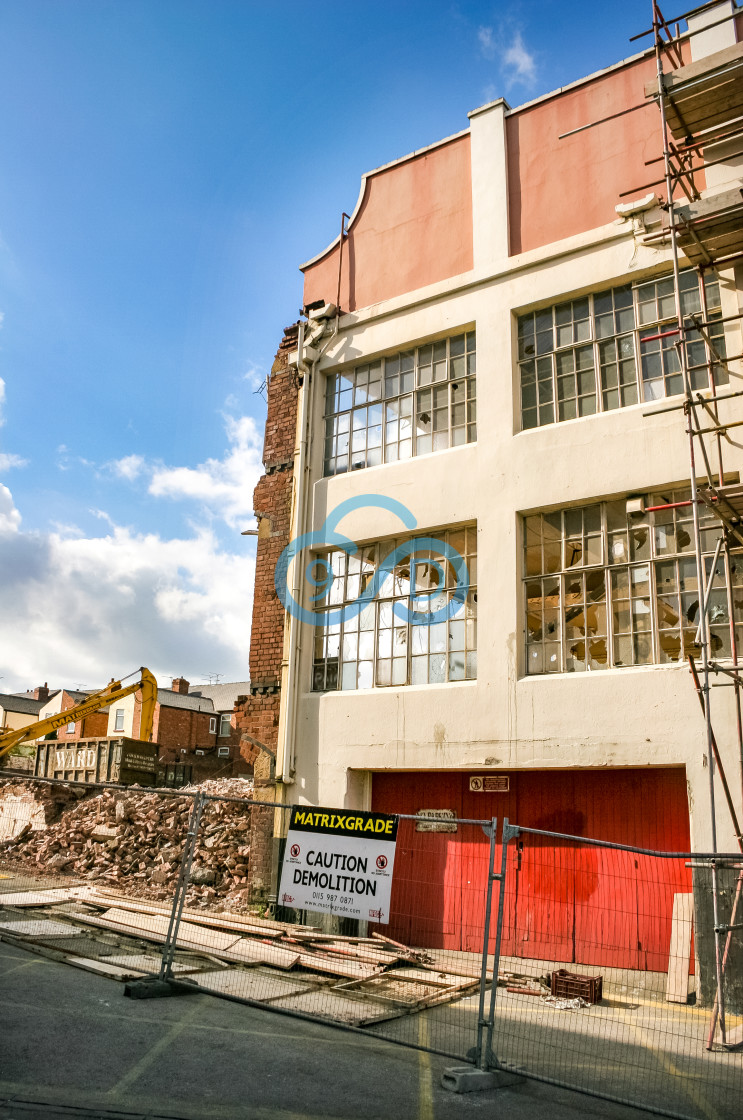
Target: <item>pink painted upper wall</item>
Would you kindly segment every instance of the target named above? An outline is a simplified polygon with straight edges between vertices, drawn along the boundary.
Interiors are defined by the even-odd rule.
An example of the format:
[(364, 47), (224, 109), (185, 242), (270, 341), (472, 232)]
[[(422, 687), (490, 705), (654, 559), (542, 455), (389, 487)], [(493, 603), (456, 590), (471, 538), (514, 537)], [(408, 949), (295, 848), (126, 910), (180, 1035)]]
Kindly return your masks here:
[[(645, 84), (655, 79), (655, 57), (650, 54), (506, 115), (509, 247), (510, 255), (539, 248), (606, 225), (616, 220), (615, 206), (653, 192), (665, 199), (662, 162), (649, 163), (662, 155), (660, 116), (655, 101), (645, 102)], [(473, 266), (471, 141), (468, 133), (367, 176), (362, 200), (343, 245), (340, 306), (343, 311), (353, 311), (470, 271)], [(339, 249), (337, 244), (305, 269), (304, 302), (337, 302)], [(640, 108), (560, 140), (559, 135), (635, 106)], [(682, 43), (684, 62), (690, 61), (689, 43)], [(700, 170), (696, 184), (702, 190), (706, 182)]]
[[(508, 164), (510, 253), (517, 254), (611, 223), (616, 217), (614, 206), (653, 191), (665, 198), (665, 186), (644, 187), (663, 176), (662, 162), (646, 166), (644, 162), (663, 154), (659, 110), (653, 101), (638, 110), (561, 140), (559, 135), (644, 102), (644, 83), (654, 80), (656, 73), (655, 57), (651, 56), (631, 63), (506, 117)], [(683, 44), (685, 62), (691, 60), (687, 42)], [(621, 198), (620, 193), (637, 188), (630, 197)]]
[[(469, 133), (367, 177), (362, 202), (344, 241), (340, 304), (343, 311), (353, 311), (473, 269), (472, 224), (472, 202)], [(305, 269), (304, 304), (320, 299), (336, 303), (338, 284), (338, 245)]]

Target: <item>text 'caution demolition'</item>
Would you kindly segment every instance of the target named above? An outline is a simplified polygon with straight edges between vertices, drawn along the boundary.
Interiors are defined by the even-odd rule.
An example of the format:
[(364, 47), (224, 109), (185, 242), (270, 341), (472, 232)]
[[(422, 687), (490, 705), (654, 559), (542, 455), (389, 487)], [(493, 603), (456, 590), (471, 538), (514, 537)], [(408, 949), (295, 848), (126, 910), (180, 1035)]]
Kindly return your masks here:
[(391, 888), (398, 821), (397, 817), (379, 813), (293, 806), (281, 875), (280, 898), (282, 905), (382, 923), (389, 922)]

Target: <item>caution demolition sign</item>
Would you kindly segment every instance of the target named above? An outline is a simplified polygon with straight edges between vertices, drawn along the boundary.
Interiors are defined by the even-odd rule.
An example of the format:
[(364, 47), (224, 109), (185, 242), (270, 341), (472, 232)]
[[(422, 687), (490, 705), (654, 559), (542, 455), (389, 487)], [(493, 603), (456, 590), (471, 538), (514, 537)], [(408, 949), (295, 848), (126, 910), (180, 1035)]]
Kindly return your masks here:
[(398, 822), (398, 817), (379, 813), (298, 806), (293, 806), (286, 843), (279, 896), (283, 905), (385, 924), (389, 922), (391, 889)]

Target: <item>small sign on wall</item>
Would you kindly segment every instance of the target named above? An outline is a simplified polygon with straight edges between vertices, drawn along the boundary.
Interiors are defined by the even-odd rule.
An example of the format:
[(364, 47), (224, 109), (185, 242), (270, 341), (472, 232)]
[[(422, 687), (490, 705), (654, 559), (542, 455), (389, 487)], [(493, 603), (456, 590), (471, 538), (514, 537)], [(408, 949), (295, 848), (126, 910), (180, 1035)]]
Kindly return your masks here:
[(497, 774), (498, 775), (471, 776), (469, 780), (469, 788), (471, 792), (486, 792), (493, 793), (508, 792), (510, 788), (510, 780), (509, 775)]
[(449, 809), (420, 809), (416, 814), (417, 818), (415, 828), (417, 832), (429, 832), (456, 833), (458, 829), (454, 811)]

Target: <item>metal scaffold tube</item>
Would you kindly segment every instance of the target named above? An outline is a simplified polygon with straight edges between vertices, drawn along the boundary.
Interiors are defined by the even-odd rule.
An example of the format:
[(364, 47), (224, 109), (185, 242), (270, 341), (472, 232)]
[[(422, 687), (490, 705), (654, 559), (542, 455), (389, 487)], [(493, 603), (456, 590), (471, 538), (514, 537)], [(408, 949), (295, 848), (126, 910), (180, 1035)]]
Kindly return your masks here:
[[(719, 851), (716, 800), (716, 774), (720, 777), (740, 848), (743, 844), (734, 805), (713, 730), (710, 676), (712, 590), (721, 554), (730, 634), (738, 750), (743, 788), (743, 728), (733, 596), (729, 517), (723, 515), (725, 477), (722, 439), (726, 426), (720, 419), (715, 377), (719, 356), (706, 329), (701, 331), (697, 320), (691, 319), (691, 329), (704, 340), (711, 398), (694, 397), (688, 350), (688, 327), (681, 298), (679, 234), (690, 235), (706, 260), (700, 264), (701, 319), (708, 328), (709, 322), (703, 270), (714, 265), (714, 258), (704, 245), (704, 230), (699, 234), (676, 212), (675, 189), (679, 186), (688, 197), (681, 173), (693, 175), (693, 166), (676, 168), (680, 150), (671, 140), (667, 106), (674, 115), (677, 111), (664, 68), (664, 55), (668, 53), (673, 71), (685, 65), (678, 34), (673, 35), (656, 1), (652, 0), (653, 30), (657, 83), (657, 100), (660, 116), (668, 226), (666, 231), (671, 248), (677, 328), (675, 347), (682, 379), (689, 455), (695, 561), (699, 604), (699, 624), (696, 636), (701, 673), (697, 674), (693, 656), (689, 654), (689, 666), (704, 714), (709, 790), (711, 852)], [(717, 860), (711, 860), (710, 869), (714, 932), (716, 996), (708, 1040), (711, 1048), (718, 1023), (723, 1046), (726, 1040), (724, 977), (730, 948), (731, 927), (720, 922)], [(701, 496), (706, 509), (714, 511), (720, 518), (720, 539), (707, 577), (699, 505)], [(700, 488), (697, 479), (697, 453), (701, 454), (707, 479), (707, 489)], [(739, 875), (731, 920), (734, 925), (743, 881)], [(704, 436), (712, 436), (716, 463), (713, 471)], [(692, 136), (685, 138), (685, 153), (702, 149), (702, 141), (696, 145)], [(704, 427), (696, 413), (701, 406), (707, 415)]]

